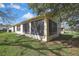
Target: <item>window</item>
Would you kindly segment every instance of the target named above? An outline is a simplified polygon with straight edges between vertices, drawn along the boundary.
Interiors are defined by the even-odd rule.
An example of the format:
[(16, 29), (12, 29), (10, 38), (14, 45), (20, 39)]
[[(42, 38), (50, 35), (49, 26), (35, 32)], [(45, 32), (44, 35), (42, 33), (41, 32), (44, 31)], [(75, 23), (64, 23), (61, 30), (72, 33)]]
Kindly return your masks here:
[(17, 31), (20, 31), (20, 25), (17, 25)]
[(31, 24), (31, 34), (37, 35), (41, 35), (42, 37), (44, 34), (44, 21), (43, 20), (40, 20), (36, 21), (32, 21)]
[(49, 35), (52, 35), (57, 33), (57, 23), (51, 20), (49, 20)]
[(23, 32), (25, 33), (29, 33), (29, 23), (25, 23), (24, 25), (23, 23)]

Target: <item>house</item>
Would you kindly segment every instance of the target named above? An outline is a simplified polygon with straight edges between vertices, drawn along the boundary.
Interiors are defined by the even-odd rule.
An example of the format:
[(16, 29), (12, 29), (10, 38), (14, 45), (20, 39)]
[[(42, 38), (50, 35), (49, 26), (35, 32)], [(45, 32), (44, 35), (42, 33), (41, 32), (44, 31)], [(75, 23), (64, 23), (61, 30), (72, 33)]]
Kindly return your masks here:
[(59, 18), (55, 17), (52, 13), (46, 13), (48, 14), (40, 15), (35, 17), (24, 21), (20, 23), (14, 25), (10, 28), (12, 32), (14, 32), (18, 34), (24, 35), (32, 38), (40, 40), (45, 41), (45, 42), (50, 40), (59, 36), (61, 30), (60, 26), (61, 28), (61, 24), (59, 22)]
[(7, 29), (6, 25), (0, 24), (0, 31), (7, 31)]

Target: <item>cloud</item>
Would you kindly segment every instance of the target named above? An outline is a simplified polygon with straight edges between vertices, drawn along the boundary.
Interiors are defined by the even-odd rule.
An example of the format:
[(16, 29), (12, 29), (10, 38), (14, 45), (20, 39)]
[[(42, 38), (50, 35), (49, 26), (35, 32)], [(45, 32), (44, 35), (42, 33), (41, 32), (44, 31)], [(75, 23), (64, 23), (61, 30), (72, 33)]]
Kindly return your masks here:
[(18, 4), (11, 3), (11, 7), (10, 5), (11, 8), (21, 9), (20, 5)]
[(5, 8), (5, 5), (2, 3), (0, 3), (0, 8)]
[(28, 12), (29, 13), (25, 14), (22, 18), (24, 18), (28, 19), (34, 17), (34, 15), (33, 14)]
[(20, 9), (23, 11), (24, 11), (28, 10), (25, 8)]
[(26, 8), (21, 8), (20, 4), (16, 3), (11, 3), (8, 7), (17, 9), (18, 10), (24, 11), (24, 12), (28, 9)]
[(16, 20), (20, 21), (16, 23), (19, 23), (25, 20), (30, 18), (35, 17), (35, 15), (29, 12)]

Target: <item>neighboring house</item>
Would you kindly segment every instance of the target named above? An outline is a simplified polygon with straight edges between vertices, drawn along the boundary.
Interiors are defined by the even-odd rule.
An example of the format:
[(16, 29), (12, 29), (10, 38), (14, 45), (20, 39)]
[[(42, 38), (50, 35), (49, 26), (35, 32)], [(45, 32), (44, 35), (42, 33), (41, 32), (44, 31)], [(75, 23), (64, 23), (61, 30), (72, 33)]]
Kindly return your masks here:
[(77, 27), (75, 28), (79, 30), (79, 24), (77, 24), (76, 26)]
[(13, 27), (9, 27), (7, 31), (8, 32), (14, 32), (13, 29)]
[(49, 13), (48, 14), (35, 17), (22, 22), (18, 24), (14, 25), (10, 28), (9, 29), (9, 30), (18, 34), (24, 35), (29, 37), (33, 37), (32, 38), (44, 41), (48, 41), (59, 36), (61, 29), (61, 24), (60, 24), (58, 19), (60, 19), (56, 17), (55, 19), (55, 15), (53, 18), (53, 14)]
[(0, 31), (7, 31), (7, 27), (5, 25), (1, 24), (0, 25)]
[(75, 30), (79, 31), (79, 19), (76, 23)]

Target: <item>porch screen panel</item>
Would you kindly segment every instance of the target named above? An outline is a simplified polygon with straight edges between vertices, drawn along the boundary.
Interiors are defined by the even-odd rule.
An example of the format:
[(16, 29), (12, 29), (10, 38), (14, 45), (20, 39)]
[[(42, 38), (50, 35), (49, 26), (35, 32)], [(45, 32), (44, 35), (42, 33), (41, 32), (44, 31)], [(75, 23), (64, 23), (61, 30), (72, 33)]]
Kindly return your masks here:
[(17, 25), (17, 31), (20, 31), (20, 25)]
[(49, 20), (49, 35), (53, 35), (57, 33), (57, 23), (51, 20)]
[(25, 23), (24, 25), (23, 23), (23, 32), (25, 33), (29, 33), (29, 23)]
[(13, 30), (15, 33), (15, 26), (13, 26)]
[(36, 35), (38, 35), (43, 36), (44, 34), (44, 20), (39, 20), (37, 21), (32, 21), (31, 24), (31, 34)]

